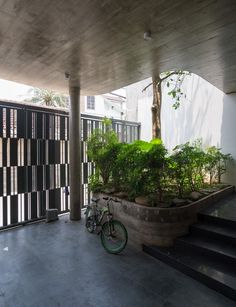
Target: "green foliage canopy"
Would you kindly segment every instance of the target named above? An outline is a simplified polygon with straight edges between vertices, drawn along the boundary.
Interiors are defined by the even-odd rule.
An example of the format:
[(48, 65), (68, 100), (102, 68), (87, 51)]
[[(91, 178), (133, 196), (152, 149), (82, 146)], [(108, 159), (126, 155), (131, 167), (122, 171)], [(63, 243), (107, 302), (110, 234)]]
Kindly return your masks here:
[(188, 142), (184, 144), (176, 146), (170, 155), (159, 138), (150, 142), (140, 141), (136, 141), (131, 144), (127, 144), (119, 143), (116, 133), (112, 129), (110, 120), (105, 120), (100, 128), (94, 130), (87, 143), (88, 153), (89, 159), (96, 163), (95, 174), (90, 177), (90, 188), (94, 191), (99, 191), (105, 187), (111, 186), (117, 190), (127, 192), (130, 198), (133, 199), (138, 196), (149, 195), (154, 195), (159, 202), (163, 201), (166, 191), (171, 191), (182, 198), (192, 191), (196, 191), (205, 186), (207, 182), (211, 183), (220, 183), (223, 175), (226, 171), (227, 162), (232, 158), (230, 154), (223, 154), (219, 148), (213, 146), (204, 150), (200, 139), (192, 143)]

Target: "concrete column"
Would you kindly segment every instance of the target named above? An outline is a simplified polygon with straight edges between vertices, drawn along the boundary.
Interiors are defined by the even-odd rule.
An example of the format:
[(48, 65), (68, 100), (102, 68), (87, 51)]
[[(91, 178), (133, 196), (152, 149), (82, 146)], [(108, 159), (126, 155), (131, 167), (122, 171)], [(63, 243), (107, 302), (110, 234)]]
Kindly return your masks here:
[(80, 88), (71, 86), (69, 87), (70, 99), (70, 109), (69, 128), (70, 134), (69, 132), (70, 147), (69, 152), (70, 164), (69, 171), (70, 177), (69, 175), (70, 185), (70, 220), (81, 220), (81, 205), (82, 199), (81, 182), (81, 130), (80, 107)]

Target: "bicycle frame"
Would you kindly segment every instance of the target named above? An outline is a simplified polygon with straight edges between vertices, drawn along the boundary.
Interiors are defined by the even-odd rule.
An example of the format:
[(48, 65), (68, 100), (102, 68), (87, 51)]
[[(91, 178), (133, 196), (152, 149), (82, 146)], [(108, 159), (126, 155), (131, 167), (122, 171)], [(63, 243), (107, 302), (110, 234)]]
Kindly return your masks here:
[(108, 222), (112, 220), (112, 214), (110, 212), (110, 207), (109, 209), (110, 202), (113, 200), (109, 199), (106, 205), (106, 207), (101, 208), (97, 208), (97, 204), (96, 203), (93, 205), (94, 207), (93, 209), (92, 206), (90, 206), (92, 209), (93, 210), (95, 219), (96, 227), (98, 226), (102, 226), (102, 221), (105, 215), (107, 216), (107, 220)]
[(111, 213), (110, 213), (108, 208), (102, 208), (100, 209), (99, 210), (99, 219), (97, 221), (97, 226), (101, 226), (102, 225), (102, 221), (105, 215), (107, 215), (108, 219), (109, 222), (110, 220)]

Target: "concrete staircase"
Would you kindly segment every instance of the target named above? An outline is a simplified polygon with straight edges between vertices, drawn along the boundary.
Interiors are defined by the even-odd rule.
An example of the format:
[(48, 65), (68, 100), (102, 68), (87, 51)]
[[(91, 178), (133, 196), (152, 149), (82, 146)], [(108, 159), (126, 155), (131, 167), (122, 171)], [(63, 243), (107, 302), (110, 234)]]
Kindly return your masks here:
[(154, 246), (143, 246), (144, 251), (158, 259), (170, 265), (230, 298), (236, 301), (236, 196), (234, 194), (219, 202), (212, 208), (199, 214), (199, 220), (197, 224), (191, 226), (189, 235), (177, 239), (174, 246), (170, 248), (162, 248)]

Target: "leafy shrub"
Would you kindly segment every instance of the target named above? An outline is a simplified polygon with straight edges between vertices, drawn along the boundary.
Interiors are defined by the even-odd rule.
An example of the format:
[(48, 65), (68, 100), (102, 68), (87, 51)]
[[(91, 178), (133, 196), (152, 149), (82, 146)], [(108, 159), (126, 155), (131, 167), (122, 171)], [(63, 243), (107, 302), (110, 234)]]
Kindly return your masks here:
[(163, 195), (163, 191), (166, 185), (167, 169), (168, 164), (166, 154), (167, 156), (167, 151), (162, 143), (160, 139), (155, 139), (150, 143), (151, 145), (150, 149), (148, 150), (146, 154), (143, 158), (143, 167), (145, 167), (146, 171), (145, 190), (146, 194), (150, 194), (151, 193), (155, 194), (159, 194), (159, 201), (162, 201)]
[(214, 146), (207, 148), (206, 155), (206, 163), (205, 168), (209, 175), (209, 181), (211, 185), (215, 180), (217, 183), (221, 183), (221, 180), (222, 176), (226, 171), (227, 162), (231, 160), (232, 160), (232, 156), (229, 154), (222, 154), (221, 149)]
[(130, 198), (142, 195), (146, 195), (152, 193), (159, 193), (160, 199), (162, 198), (162, 194), (166, 161), (166, 157), (167, 151), (160, 140), (156, 139), (151, 142), (137, 141), (131, 144), (124, 144), (120, 148), (116, 161), (114, 161), (113, 175), (113, 179), (117, 186), (129, 193)]
[(89, 186), (91, 190), (96, 192), (101, 191), (104, 187), (115, 187), (116, 190), (127, 192), (130, 199), (140, 196), (148, 195), (155, 204), (157, 201), (163, 201), (163, 194), (165, 199), (172, 195), (178, 194), (181, 198), (186, 196), (192, 191), (196, 191), (203, 187), (209, 178), (210, 184), (221, 181), (222, 176), (226, 171), (226, 165), (228, 160), (232, 159), (230, 154), (223, 154), (219, 148), (213, 147), (203, 150), (201, 141), (197, 140), (192, 143), (188, 142), (184, 144), (176, 146), (170, 156), (160, 139), (156, 139), (150, 142), (136, 141), (131, 144), (125, 144), (119, 143), (116, 134), (111, 128), (111, 121), (105, 120), (101, 129), (96, 129), (88, 140), (88, 157), (95, 162), (95, 172), (90, 178), (90, 182)]
[(185, 192), (197, 190), (204, 184), (205, 176), (204, 167), (206, 163), (206, 154), (202, 148), (201, 141), (198, 140), (191, 144), (188, 142), (182, 145), (179, 145), (174, 148), (173, 153), (170, 157), (170, 170), (172, 178), (176, 183), (178, 190), (179, 196), (182, 197)]
[(101, 191), (103, 187), (103, 182), (100, 180), (99, 175), (100, 174), (96, 173), (92, 175), (91, 175), (89, 179), (89, 189), (94, 192), (96, 193), (101, 192)]
[(130, 197), (134, 197), (143, 194), (145, 189), (145, 182), (146, 170), (144, 161), (146, 156), (146, 154), (151, 147), (151, 144), (143, 141), (136, 141), (131, 144), (123, 144), (117, 158), (114, 169), (114, 180), (116, 183), (119, 182), (119, 184), (125, 191), (129, 193)]
[(116, 133), (112, 129), (110, 120), (105, 119), (103, 122), (103, 129), (95, 129), (93, 133), (90, 137), (87, 142), (87, 151), (89, 159), (95, 162), (95, 177), (98, 182), (100, 177), (101, 177), (103, 185), (106, 185), (109, 181), (110, 177), (112, 173), (113, 164), (116, 158), (118, 149), (119, 149), (119, 144), (118, 139)]

